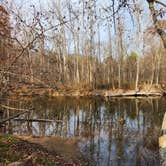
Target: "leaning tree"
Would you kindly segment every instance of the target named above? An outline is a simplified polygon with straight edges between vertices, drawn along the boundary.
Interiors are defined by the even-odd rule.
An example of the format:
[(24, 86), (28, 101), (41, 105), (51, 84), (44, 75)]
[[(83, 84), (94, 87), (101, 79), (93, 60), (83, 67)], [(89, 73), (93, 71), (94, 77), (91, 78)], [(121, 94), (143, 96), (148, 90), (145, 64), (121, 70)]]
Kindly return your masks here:
[[(151, 12), (152, 17), (156, 32), (158, 33), (161, 38), (163, 42), (164, 47), (166, 48), (166, 33), (164, 27), (162, 27), (161, 23), (160, 25), (160, 20), (158, 19), (159, 15), (160, 17), (164, 17), (163, 16), (166, 11), (163, 9), (166, 8), (166, 4), (162, 2), (159, 0), (147, 0), (148, 4), (149, 4), (149, 8)], [(162, 6), (164, 8), (160, 8), (160, 10), (156, 10), (155, 8), (155, 4), (158, 4)]]

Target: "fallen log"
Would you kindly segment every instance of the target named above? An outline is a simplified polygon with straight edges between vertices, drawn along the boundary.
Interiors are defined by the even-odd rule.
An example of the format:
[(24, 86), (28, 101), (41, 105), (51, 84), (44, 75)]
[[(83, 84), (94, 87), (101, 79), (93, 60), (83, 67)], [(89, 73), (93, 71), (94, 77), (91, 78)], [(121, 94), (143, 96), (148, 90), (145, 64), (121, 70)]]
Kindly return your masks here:
[(25, 110), (23, 111), (18, 113), (14, 115), (0, 121), (0, 124), (2, 124), (17, 117), (23, 114), (30, 112), (30, 110)]
[(144, 97), (153, 96), (161, 96), (164, 94), (157, 92), (131, 92), (127, 93), (129, 92), (125, 92), (123, 93), (114, 93), (116, 94), (112, 93), (107, 93), (103, 96), (108, 97), (128, 97), (135, 96), (133, 97), (146, 96)]

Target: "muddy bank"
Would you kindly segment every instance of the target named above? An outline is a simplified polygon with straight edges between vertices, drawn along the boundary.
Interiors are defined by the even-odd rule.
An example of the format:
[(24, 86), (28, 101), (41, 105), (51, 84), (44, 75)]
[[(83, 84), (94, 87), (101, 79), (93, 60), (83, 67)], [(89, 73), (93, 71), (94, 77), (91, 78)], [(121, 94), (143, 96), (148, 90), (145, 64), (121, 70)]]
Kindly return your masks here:
[[(33, 165), (53, 165), (62, 166), (69, 165), (73, 166), (80, 165), (78, 166), (85, 165), (83, 166), (90, 165), (91, 165), (89, 161), (84, 158), (80, 153), (76, 152), (75, 148), (71, 140), (70, 144), (63, 140), (61, 140), (57, 138), (39, 138), (25, 137), (21, 137), (9, 135), (2, 135), (1, 133), (0, 138), (0, 165), (15, 166), (26, 165), (24, 166)], [(52, 144), (53, 146), (50, 145)], [(62, 150), (59, 149), (64, 149)]]
[(166, 90), (164, 90), (161, 86), (157, 85), (147, 85), (145, 86), (146, 85), (142, 86), (136, 91), (137, 90), (123, 89), (111, 89), (107, 90), (105, 89), (99, 90), (101, 89), (96, 90), (88, 89), (84, 89), (78, 88), (80, 89), (74, 89), (67, 87), (59, 89), (48, 88), (40, 87), (34, 86), (36, 87), (26, 86), (18, 87), (18, 88), (11, 91), (9, 93), (10, 96), (19, 96), (23, 97), (28, 96), (45, 96), (52, 97), (65, 96), (84, 97), (84, 96), (91, 97), (95, 96), (108, 97), (127, 97), (150, 96), (162, 96), (166, 95)]

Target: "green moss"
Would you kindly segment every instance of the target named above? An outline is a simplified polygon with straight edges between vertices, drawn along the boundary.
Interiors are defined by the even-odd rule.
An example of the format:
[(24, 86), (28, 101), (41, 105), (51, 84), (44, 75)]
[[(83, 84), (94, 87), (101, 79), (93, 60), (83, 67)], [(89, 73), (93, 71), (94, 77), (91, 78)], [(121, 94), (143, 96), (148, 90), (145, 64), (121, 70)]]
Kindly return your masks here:
[(0, 134), (0, 139), (4, 138), (9, 139), (7, 138), (17, 139), (15, 137), (8, 134)]
[(2, 135), (0, 135), (0, 148), (7, 148), (17, 141), (17, 140), (18, 139), (13, 136), (6, 134)]

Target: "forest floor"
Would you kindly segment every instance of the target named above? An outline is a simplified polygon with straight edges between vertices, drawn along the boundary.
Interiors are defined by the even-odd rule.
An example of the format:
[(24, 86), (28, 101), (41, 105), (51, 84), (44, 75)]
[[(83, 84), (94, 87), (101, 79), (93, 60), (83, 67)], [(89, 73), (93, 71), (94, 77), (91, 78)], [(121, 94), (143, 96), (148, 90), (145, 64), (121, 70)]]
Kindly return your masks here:
[[(51, 166), (82, 166), (91, 165), (89, 161), (80, 153), (76, 152), (75, 148), (72, 142), (74, 140), (70, 141), (68, 139), (67, 143), (66, 140), (62, 142), (62, 140), (54, 138), (51, 139), (52, 141), (48, 143), (49, 138), (39, 138), (25, 137), (21, 137), (10, 135), (2, 135), (1, 133), (0, 138), (0, 166), (5, 166), (3, 165), (12, 166), (31, 166), (35, 165), (46, 166), (44, 165)], [(63, 147), (63, 150), (59, 150), (62, 149), (59, 147)]]

